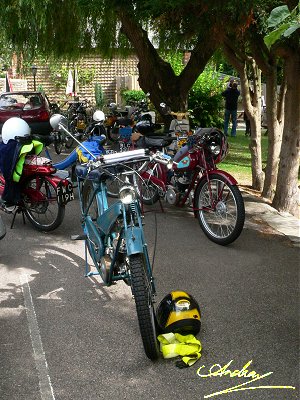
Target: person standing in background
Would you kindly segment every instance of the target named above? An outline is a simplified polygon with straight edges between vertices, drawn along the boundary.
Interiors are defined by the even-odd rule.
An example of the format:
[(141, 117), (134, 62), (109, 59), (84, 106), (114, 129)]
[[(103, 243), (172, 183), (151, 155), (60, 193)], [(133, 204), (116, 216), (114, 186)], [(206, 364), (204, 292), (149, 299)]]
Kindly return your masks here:
[(224, 132), (227, 137), (228, 135), (228, 129), (230, 118), (231, 117), (232, 124), (231, 135), (232, 137), (236, 137), (237, 117), (237, 112), (238, 98), (240, 94), (240, 92), (237, 88), (237, 83), (233, 82), (231, 87), (228, 87), (224, 92), (223, 90), (222, 95), (225, 99), (225, 103), (224, 126)]

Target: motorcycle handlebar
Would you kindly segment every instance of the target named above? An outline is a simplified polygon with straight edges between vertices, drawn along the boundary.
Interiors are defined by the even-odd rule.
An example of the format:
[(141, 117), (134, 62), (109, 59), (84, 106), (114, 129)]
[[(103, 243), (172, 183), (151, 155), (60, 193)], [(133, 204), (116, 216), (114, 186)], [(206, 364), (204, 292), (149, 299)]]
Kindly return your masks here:
[(174, 160), (171, 159), (171, 157), (167, 156), (163, 153), (159, 152), (156, 152), (153, 156), (152, 154), (152, 159), (157, 162), (163, 165), (170, 167), (172, 167), (173, 163), (175, 163)]

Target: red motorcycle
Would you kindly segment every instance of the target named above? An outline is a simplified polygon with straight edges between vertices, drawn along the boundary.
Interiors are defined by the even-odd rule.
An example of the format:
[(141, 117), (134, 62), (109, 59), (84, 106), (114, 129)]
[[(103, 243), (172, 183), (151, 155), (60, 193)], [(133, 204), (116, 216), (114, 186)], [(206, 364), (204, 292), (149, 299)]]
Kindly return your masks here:
[[(168, 203), (182, 207), (188, 202), (193, 209), (195, 217), (198, 219), (200, 226), (207, 237), (214, 242), (221, 245), (228, 245), (238, 238), (242, 231), (245, 219), (244, 201), (237, 185), (237, 181), (228, 173), (217, 169), (216, 164), (220, 163), (226, 156), (228, 149), (228, 144), (225, 134), (216, 128), (199, 128), (194, 134), (188, 137), (187, 145), (183, 146), (175, 155), (173, 159), (165, 153), (161, 153), (161, 161), (157, 163), (157, 157), (148, 164), (140, 167), (139, 172), (141, 179), (140, 193), (144, 204), (153, 204), (163, 197)], [(166, 138), (150, 138), (144, 137), (142, 146), (153, 150), (166, 149), (170, 141)]]
[[(16, 208), (12, 223), (12, 227), (17, 213), (21, 213), (26, 216), (29, 221), (36, 229), (46, 232), (54, 230), (62, 223), (65, 212), (65, 205), (74, 198), (72, 185), (68, 180), (61, 177), (56, 173), (56, 169), (52, 164), (51, 160), (43, 157), (35, 156), (27, 156), (25, 162), (21, 178), (19, 184), (20, 185), (21, 199)], [(5, 185), (5, 178), (0, 173), (0, 196), (2, 196)]]

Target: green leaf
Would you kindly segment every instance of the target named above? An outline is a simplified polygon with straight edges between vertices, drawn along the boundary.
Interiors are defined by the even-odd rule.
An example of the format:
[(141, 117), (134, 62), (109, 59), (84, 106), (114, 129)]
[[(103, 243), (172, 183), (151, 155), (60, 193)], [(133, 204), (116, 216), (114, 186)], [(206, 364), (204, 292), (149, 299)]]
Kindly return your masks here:
[(296, 24), (295, 24), (289, 27), (283, 34), (284, 37), (288, 37), (295, 31), (300, 28), (300, 24), (298, 23)]
[(285, 23), (287, 24), (284, 24), (277, 29), (273, 31), (269, 34), (265, 36), (264, 41), (267, 47), (270, 48), (281, 36), (289, 27), (289, 24)]
[(269, 29), (270, 27), (274, 27), (278, 25), (282, 22), (289, 16), (290, 16), (290, 13), (288, 8), (287, 5), (282, 5), (284, 6), (280, 6), (273, 9), (267, 21)]

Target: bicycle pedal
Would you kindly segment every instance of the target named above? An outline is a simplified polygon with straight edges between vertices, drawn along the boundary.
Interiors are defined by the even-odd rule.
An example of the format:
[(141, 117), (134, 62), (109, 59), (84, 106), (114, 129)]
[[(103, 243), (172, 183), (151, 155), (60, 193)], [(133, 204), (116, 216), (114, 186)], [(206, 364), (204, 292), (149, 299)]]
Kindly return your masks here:
[(87, 236), (83, 234), (84, 235), (71, 235), (71, 240), (86, 240), (87, 238)]

